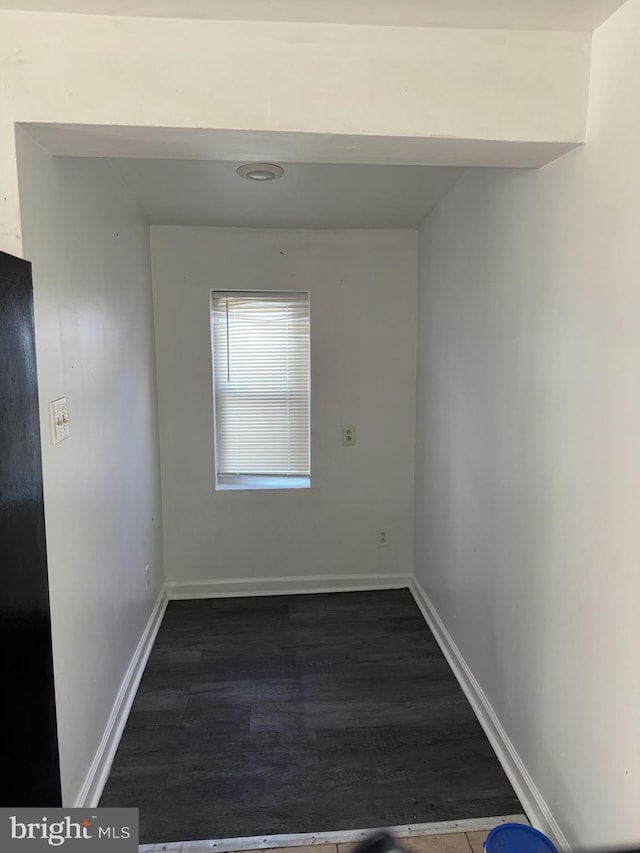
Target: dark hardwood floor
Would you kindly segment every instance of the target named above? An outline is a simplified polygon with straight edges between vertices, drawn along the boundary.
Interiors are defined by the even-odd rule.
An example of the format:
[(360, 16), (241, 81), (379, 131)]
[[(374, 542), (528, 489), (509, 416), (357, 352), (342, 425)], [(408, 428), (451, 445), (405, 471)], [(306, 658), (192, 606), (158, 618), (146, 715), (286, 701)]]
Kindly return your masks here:
[(122, 739), (100, 805), (140, 807), (140, 843), (351, 829), (514, 814), (523, 811), (462, 691), (408, 590), (180, 601), (169, 604)]

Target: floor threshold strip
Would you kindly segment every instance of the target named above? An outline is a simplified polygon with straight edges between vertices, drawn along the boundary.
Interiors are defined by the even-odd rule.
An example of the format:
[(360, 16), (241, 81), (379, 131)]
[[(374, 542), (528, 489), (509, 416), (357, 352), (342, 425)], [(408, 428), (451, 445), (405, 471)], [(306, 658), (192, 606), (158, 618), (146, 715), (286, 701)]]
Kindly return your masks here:
[[(375, 830), (371, 829), (361, 829), (324, 832), (252, 836), (210, 840), (170, 842), (140, 845), (138, 853), (236, 853), (240, 851), (263, 850), (286, 847), (301, 847), (328, 844), (351, 843), (363, 840)], [(424, 823), (385, 827), (398, 838), (489, 830), (502, 823), (530, 823), (524, 814)]]

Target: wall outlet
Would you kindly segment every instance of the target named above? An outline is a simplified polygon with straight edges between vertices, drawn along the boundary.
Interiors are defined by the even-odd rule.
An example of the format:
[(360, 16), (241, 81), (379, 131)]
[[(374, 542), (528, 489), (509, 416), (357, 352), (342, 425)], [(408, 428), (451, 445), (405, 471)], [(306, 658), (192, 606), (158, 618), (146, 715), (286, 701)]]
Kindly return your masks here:
[(390, 528), (380, 528), (376, 530), (376, 547), (390, 547)]
[(149, 588), (151, 579), (150, 576), (150, 566), (151, 565), (147, 564), (144, 571), (145, 571), (145, 580), (147, 588)]
[(354, 425), (347, 425), (342, 427), (342, 444), (345, 446), (351, 446), (355, 445), (356, 441), (356, 434)]

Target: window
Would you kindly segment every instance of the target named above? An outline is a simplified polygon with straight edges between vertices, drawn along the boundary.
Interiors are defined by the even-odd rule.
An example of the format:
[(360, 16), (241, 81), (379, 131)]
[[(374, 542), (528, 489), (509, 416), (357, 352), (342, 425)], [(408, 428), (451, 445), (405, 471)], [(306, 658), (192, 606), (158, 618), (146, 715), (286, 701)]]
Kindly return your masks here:
[(310, 325), (308, 292), (287, 292), (212, 291), (211, 316), (216, 444), (216, 488), (303, 488), (310, 486), (310, 395), (309, 366)]

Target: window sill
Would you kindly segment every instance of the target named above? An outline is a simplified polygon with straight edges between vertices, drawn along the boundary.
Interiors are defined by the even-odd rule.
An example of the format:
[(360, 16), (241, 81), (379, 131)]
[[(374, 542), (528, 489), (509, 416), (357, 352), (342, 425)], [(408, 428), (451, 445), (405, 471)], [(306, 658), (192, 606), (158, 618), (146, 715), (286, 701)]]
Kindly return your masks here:
[(222, 482), (216, 481), (216, 491), (236, 491), (241, 490), (245, 491), (256, 490), (279, 490), (302, 489), (310, 488), (310, 478), (304, 477), (254, 477), (247, 476), (234, 478), (233, 481)]

